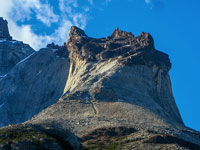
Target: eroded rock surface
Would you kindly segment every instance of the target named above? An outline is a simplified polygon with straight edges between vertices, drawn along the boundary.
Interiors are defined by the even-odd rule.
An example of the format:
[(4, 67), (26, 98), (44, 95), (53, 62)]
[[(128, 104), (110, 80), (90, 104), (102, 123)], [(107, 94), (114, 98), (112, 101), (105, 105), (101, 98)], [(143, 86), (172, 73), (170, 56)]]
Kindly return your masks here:
[(46, 48), (34, 53), (21, 61), (5, 76), (0, 79), (0, 119), (1, 117), (0, 123), (0, 127), (5, 126), (9, 124), (14, 124), (23, 122), (28, 120), (42, 110), (53, 104), (57, 102), (60, 97), (62, 96), (63, 92), (67, 79), (69, 67), (69, 62), (68, 58), (61, 53), (62, 51), (66, 51), (66, 47), (62, 47), (58, 49), (54, 49)]

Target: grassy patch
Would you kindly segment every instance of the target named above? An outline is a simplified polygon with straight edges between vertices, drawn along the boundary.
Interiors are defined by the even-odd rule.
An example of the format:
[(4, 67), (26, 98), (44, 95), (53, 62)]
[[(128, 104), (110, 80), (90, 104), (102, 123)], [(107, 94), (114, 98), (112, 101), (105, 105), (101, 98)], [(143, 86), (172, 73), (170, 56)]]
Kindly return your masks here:
[(128, 134), (129, 136), (132, 132), (133, 133), (137, 131), (133, 128), (119, 127), (106, 127), (108, 128), (103, 128), (97, 129), (89, 133), (81, 138), (83, 141), (83, 145), (86, 149), (87, 150), (121, 150), (123, 146), (123, 139), (124, 141), (127, 137)]
[(89, 144), (89, 142), (87, 146), (85, 146), (85, 150), (121, 150), (121, 144), (119, 143), (114, 143), (116, 142), (112, 143), (100, 143), (96, 142), (98, 143), (93, 143)]
[(10, 142), (10, 143), (23, 142), (25, 141), (35, 143), (39, 143), (44, 140), (48, 140), (55, 141), (55, 139), (50, 136), (49, 136), (45, 133), (38, 130), (36, 130), (32, 129), (28, 130), (21, 128), (17, 128), (15, 129), (4, 129), (0, 130), (0, 144), (2, 144)]

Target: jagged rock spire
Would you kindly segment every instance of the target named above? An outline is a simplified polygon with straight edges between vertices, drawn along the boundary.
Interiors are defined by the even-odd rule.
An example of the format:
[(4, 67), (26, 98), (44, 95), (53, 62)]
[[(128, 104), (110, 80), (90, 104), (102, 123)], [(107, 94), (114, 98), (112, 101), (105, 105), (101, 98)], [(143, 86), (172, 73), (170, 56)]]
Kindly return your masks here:
[(9, 33), (8, 28), (8, 24), (6, 20), (4, 20), (1, 16), (0, 19), (0, 39), (3, 39), (12, 40), (12, 38)]
[(118, 28), (115, 29), (112, 35), (105, 38), (101, 38), (97, 39), (93, 38), (87, 36), (83, 30), (77, 27), (73, 26), (70, 31), (69, 38), (67, 42), (67, 46), (69, 51), (69, 55), (70, 59), (76, 61), (77, 57), (79, 60), (98, 61), (104, 61), (112, 58), (117, 60), (126, 64), (138, 64), (142, 65), (151, 66), (155, 64), (158, 66), (166, 66), (167, 70), (171, 69), (171, 64), (169, 60), (168, 55), (163, 53), (156, 50), (154, 46), (154, 41), (152, 37), (149, 33), (142, 32), (139, 36), (136, 37), (130, 32), (123, 31)]
[(147, 33), (143, 32), (138, 36), (139, 42), (140, 40), (141, 45), (146, 46), (148, 45), (154, 49), (154, 42), (153, 38), (150, 33)]
[(134, 37), (134, 35), (130, 32), (123, 31), (118, 28), (120, 27), (117, 27), (112, 34), (111, 37), (116, 38), (121, 38)]
[(72, 26), (70, 30), (69, 37), (69, 39), (79, 37), (88, 37), (83, 30), (75, 26)]

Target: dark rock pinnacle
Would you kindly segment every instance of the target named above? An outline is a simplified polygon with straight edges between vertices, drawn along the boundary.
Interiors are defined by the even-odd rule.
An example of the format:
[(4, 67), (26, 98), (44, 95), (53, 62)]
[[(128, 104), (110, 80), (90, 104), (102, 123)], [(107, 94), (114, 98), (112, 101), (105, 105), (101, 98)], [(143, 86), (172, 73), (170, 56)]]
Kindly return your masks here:
[(8, 28), (8, 24), (6, 20), (4, 20), (1, 16), (0, 19), (0, 39), (3, 39), (12, 40), (12, 38), (9, 33)]

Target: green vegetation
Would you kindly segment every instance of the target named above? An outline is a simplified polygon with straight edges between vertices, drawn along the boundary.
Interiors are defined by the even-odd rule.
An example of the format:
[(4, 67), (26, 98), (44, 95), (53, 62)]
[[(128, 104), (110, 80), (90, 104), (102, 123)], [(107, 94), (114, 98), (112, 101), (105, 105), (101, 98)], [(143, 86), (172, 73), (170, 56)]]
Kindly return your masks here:
[(123, 149), (124, 145), (124, 141), (128, 138), (128, 136), (136, 131), (137, 130), (133, 128), (117, 127), (113, 127), (115, 128), (109, 127), (111, 128), (103, 128), (97, 129), (93, 131), (82, 137), (83, 143), (82, 143), (86, 150), (119, 150)]
[(0, 130), (0, 144), (6, 143), (11, 142), (9, 143), (24, 142), (39, 143), (43, 141), (43, 140), (54, 141), (55, 141), (55, 139), (48, 135), (46, 133), (39, 130), (33, 129), (28, 130), (24, 128), (20, 127), (22, 128), (10, 129), (4, 129)]
[(84, 144), (85, 148), (85, 150), (121, 150), (122, 146), (122, 144), (120, 142), (121, 140), (127, 138), (125, 137), (119, 137), (121, 138), (111, 139), (103, 139), (102, 141), (100, 140), (94, 140), (88, 141), (88, 142)]
[(118, 143), (107, 144), (99, 143), (94, 144), (94, 143), (91, 145), (87, 145), (89, 146), (85, 147), (85, 150), (121, 150), (121, 145)]

